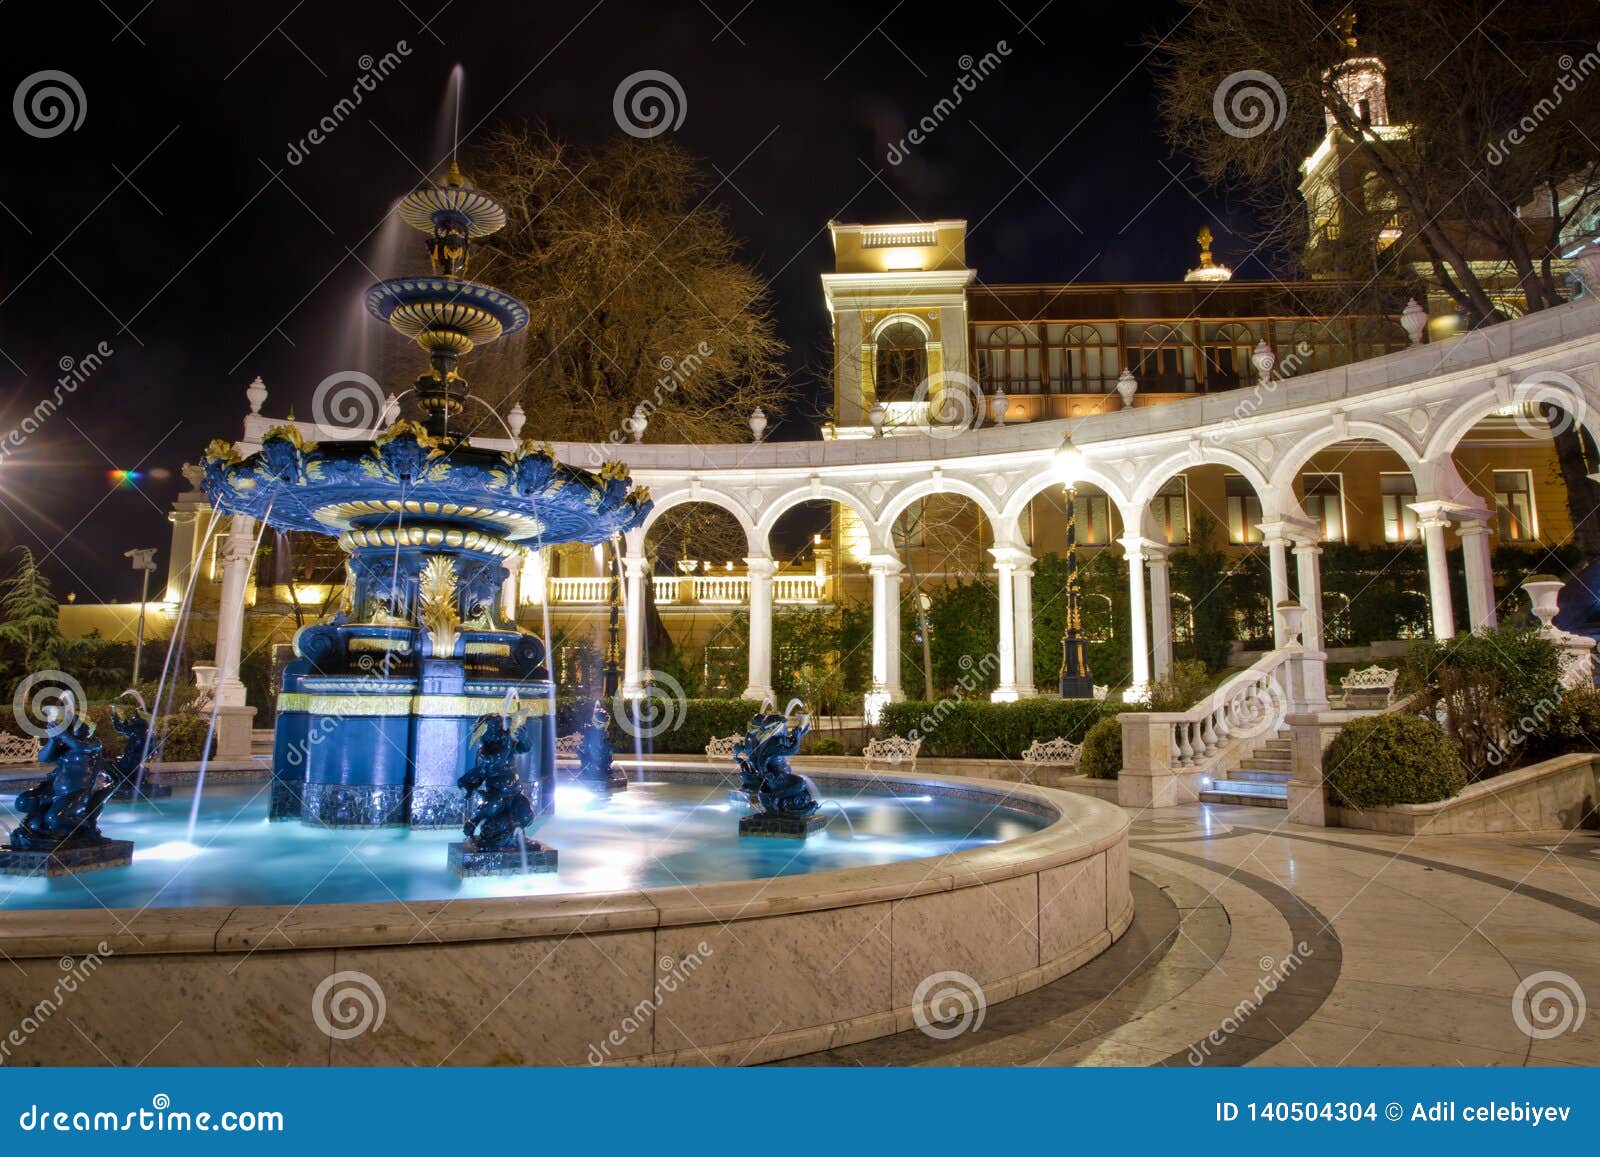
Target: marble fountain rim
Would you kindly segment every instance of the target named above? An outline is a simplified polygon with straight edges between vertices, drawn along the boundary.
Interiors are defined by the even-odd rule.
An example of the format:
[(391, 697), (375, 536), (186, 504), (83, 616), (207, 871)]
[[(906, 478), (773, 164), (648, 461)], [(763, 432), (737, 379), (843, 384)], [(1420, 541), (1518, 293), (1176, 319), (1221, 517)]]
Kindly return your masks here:
[[(166, 908), (0, 910), (0, 944), (11, 958), (43, 958), (99, 952), (119, 955), (216, 954), (482, 942), (721, 923), (865, 905), (993, 884), (1089, 858), (1125, 842), (1131, 821), (1126, 811), (1110, 802), (1041, 786), (952, 775), (807, 769), (805, 774), (826, 784), (888, 788), (890, 794), (964, 795), (1052, 818), (1045, 828), (1002, 843), (881, 866), (841, 869), (798, 875), (617, 891), (427, 901)], [(733, 782), (737, 776), (722, 765), (686, 762), (646, 769), (651, 778)]]

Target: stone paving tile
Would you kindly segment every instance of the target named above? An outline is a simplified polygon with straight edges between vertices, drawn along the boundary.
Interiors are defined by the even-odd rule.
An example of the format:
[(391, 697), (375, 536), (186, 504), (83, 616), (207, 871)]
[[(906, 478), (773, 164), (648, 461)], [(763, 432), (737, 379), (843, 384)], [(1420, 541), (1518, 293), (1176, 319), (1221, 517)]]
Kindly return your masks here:
[[(952, 1042), (934, 1042), (916, 1031), (790, 1063), (990, 1065), (1143, 1065), (1188, 1063), (1187, 1050), (1230, 1021), (1233, 1047), (1208, 1060), (1269, 1065), (1600, 1065), (1600, 836), (1585, 833), (1510, 833), (1504, 836), (1411, 838), (1350, 830), (1298, 828), (1259, 808), (1193, 805), (1140, 813), (1131, 834), (1136, 917), (1128, 933), (1105, 954), (1052, 984), (989, 1009), (983, 1029)], [(1593, 1008), (1580, 1026), (1532, 1041), (1513, 1016), (1512, 997), (1523, 977), (1559, 971)], [(1302, 958), (1282, 977), (1276, 973), (1307, 933), (1326, 950)], [(1275, 984), (1264, 1006), (1259, 985), (1270, 975)]]

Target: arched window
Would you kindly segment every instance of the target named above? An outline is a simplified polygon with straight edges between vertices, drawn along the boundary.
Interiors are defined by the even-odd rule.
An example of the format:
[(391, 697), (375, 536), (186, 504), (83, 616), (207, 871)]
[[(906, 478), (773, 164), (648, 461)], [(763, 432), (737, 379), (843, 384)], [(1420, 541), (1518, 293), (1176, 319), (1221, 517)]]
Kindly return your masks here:
[(1205, 326), (1204, 349), (1207, 391), (1227, 390), (1249, 385), (1254, 381), (1255, 376), (1251, 359), (1256, 339), (1248, 327), (1237, 323)]
[(1084, 635), (1089, 642), (1103, 643), (1115, 638), (1113, 604), (1110, 597), (1096, 592), (1087, 592), (1083, 594), (1082, 609)]
[(928, 375), (926, 341), (921, 331), (909, 323), (899, 322), (887, 326), (878, 337), (875, 371), (875, 387), (877, 400), (885, 402), (913, 400)]
[(1109, 393), (1114, 389), (1119, 371), (1115, 327), (1080, 324), (1065, 327), (1050, 325), (1049, 378), (1052, 390), (1067, 393)]
[(1128, 355), (1129, 366), (1143, 390), (1172, 393), (1191, 392), (1194, 387), (1192, 375), (1186, 367), (1186, 340), (1181, 332), (1172, 326), (1161, 324), (1152, 324), (1141, 327), (1130, 327)]
[(1003, 326), (988, 331), (983, 335), (980, 353), (980, 372), (984, 389), (989, 393), (1002, 388), (1007, 394), (1040, 392), (1036, 345), (1021, 326)]

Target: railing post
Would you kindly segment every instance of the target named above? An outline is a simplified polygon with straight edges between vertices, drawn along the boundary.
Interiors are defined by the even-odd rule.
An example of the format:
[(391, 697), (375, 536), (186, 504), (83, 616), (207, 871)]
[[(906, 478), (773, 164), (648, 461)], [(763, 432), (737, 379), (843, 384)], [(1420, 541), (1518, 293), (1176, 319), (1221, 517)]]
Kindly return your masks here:
[(1286, 720), (1291, 733), (1291, 778), (1287, 788), (1288, 822), (1305, 826), (1328, 827), (1325, 770), (1323, 764), (1324, 754), (1344, 723), (1351, 718), (1349, 714), (1325, 711), (1290, 714)]
[(1198, 797), (1194, 787), (1195, 773), (1188, 771), (1181, 763), (1185, 719), (1180, 714), (1139, 712), (1118, 714), (1123, 736), (1123, 764), (1118, 780), (1118, 803), (1125, 807), (1165, 807), (1193, 801)]

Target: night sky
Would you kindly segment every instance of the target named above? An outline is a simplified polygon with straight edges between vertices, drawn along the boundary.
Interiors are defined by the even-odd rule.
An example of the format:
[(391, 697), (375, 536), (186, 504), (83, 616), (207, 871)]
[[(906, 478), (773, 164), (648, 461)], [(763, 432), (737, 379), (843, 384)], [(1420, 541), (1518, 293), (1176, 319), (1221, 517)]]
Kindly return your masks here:
[[(556, 135), (584, 143), (617, 132), (612, 97), (623, 77), (647, 68), (671, 74), (687, 101), (677, 140), (728, 178), (715, 193), (753, 264), (772, 284), (780, 329), (798, 374), (826, 365), (826, 315), (817, 276), (832, 265), (826, 222), (966, 217), (969, 260), (986, 282), (1172, 280), (1194, 261), (1193, 233), (1208, 220), (1218, 232), (1218, 260), (1237, 261), (1245, 245), (1217, 226), (1236, 212), (1198, 183), (1160, 138), (1144, 43), (1170, 30), (1183, 11), (1173, 3), (1109, 5), (985, 3), (940, 8), (881, 0), (850, 4), (689, 3), (499, 4), (430, 0), (211, 2), (68, 0), (0, 8), (8, 48), (4, 93), (42, 69), (69, 73), (85, 94), (82, 124), (41, 140), (5, 117), (0, 219), (6, 237), (0, 281), (0, 424), (10, 430), (56, 389), (64, 358), (77, 363), (103, 343), (112, 352), (0, 466), (0, 546), (28, 545), (47, 560), (58, 590), (90, 602), (134, 599), (139, 587), (121, 552), (136, 546), (168, 547), (167, 508), (182, 484), (177, 469), (214, 437), (238, 437), (248, 381), (259, 373), (272, 391), (266, 412), (307, 411), (314, 384), (343, 366), (355, 297), (373, 278), (363, 266), (388, 206), (440, 160), (441, 108), (451, 66), (465, 66), (463, 135), (501, 121), (543, 120)], [(981, 57), (1004, 40), (1010, 54), (902, 164), (889, 164), (887, 151), (964, 73), (963, 57)], [(286, 157), (366, 70), (403, 40), (410, 53), (333, 133), (296, 165)], [(793, 413), (775, 436), (810, 437), (815, 419)], [(114, 467), (143, 472), (134, 487), (112, 483)]]

